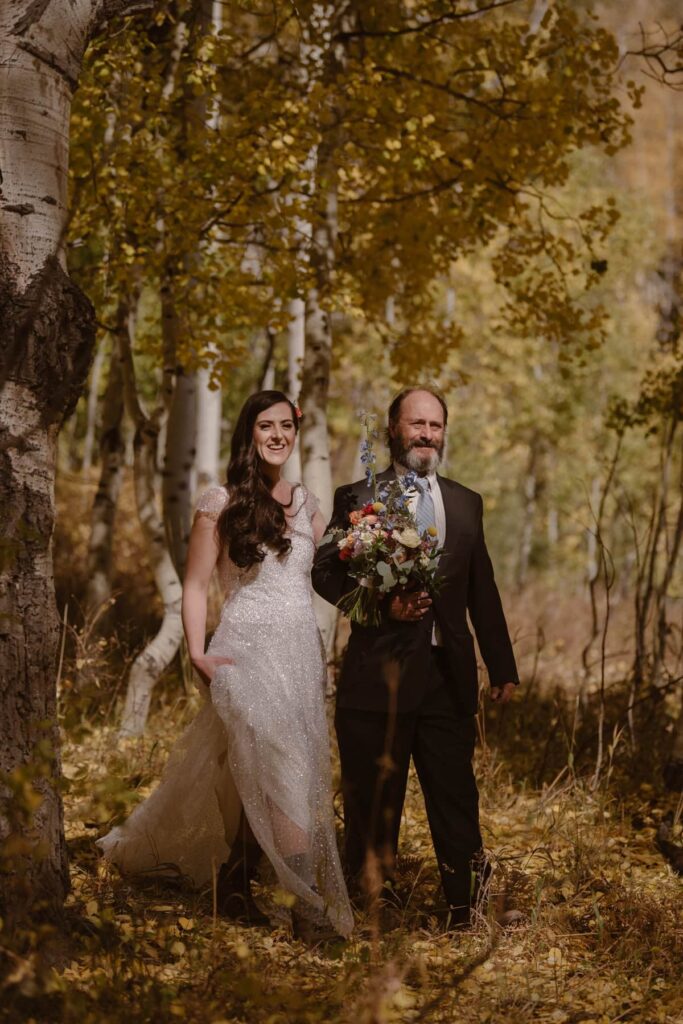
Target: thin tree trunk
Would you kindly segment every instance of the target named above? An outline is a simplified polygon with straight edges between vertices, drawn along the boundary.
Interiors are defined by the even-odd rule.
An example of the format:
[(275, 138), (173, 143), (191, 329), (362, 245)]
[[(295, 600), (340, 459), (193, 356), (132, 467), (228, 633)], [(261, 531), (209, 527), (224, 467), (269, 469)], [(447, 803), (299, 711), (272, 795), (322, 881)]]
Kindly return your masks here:
[[(678, 562), (683, 534), (683, 452), (681, 452), (681, 463), (679, 471), (678, 502), (678, 511), (675, 518), (671, 536), (666, 536), (667, 545), (666, 558), (661, 577), (655, 587), (655, 603), (657, 623), (653, 646), (653, 682), (656, 686), (665, 666), (669, 632), (667, 609), (670, 589)], [(672, 434), (672, 445), (676, 434)]]
[(83, 442), (82, 472), (86, 473), (91, 469), (97, 424), (97, 416), (99, 400), (99, 391), (100, 381), (105, 359), (105, 347), (103, 341), (97, 348), (91, 371), (86, 410), (86, 430)]
[[(222, 476), (219, 465), (220, 455), (222, 419), (222, 399), (221, 390), (218, 385), (211, 387), (211, 376), (210, 369), (203, 366), (197, 372), (196, 433), (196, 455), (195, 459), (196, 491), (200, 492), (212, 485), (217, 484)], [(213, 34), (219, 34), (223, 25), (222, 0), (210, 0), (206, 5)], [(215, 132), (220, 130), (221, 105), (217, 95), (213, 102), (209, 103), (207, 114), (207, 125), (210, 131)]]
[[(298, 402), (301, 390), (301, 381), (305, 348), (305, 302), (299, 298), (291, 300), (289, 304), (289, 312), (290, 318), (287, 329), (288, 377), (288, 394), (293, 401)], [(301, 443), (299, 439), (290, 458), (286, 464), (284, 474), (289, 481), (294, 483), (302, 481)]]
[(162, 492), (165, 524), (169, 548), (178, 575), (183, 578), (190, 531), (192, 523), (193, 502), (196, 485), (195, 464), (197, 448), (196, 440), (197, 420), (197, 379), (195, 373), (187, 373), (178, 367), (166, 426), (164, 466)]
[(197, 478), (197, 490), (201, 491), (219, 481), (219, 465), (222, 411), (221, 392), (220, 387), (210, 388), (210, 371), (203, 367), (197, 372), (196, 435), (196, 459), (195, 466)]
[[(102, 408), (102, 430), (100, 444), (101, 471), (99, 484), (93, 503), (91, 519), (91, 529), (88, 553), (88, 583), (86, 603), (88, 609), (95, 610), (110, 598), (112, 589), (111, 579), (114, 523), (125, 463), (125, 440), (122, 429), (124, 405), (123, 392), (123, 377), (119, 347), (115, 336), (112, 346), (109, 375)], [(125, 306), (120, 303), (116, 321), (126, 314)]]
[(332, 335), (330, 315), (324, 304), (329, 289), (331, 273), (333, 269), (336, 231), (336, 196), (330, 189), (326, 198), (325, 215), (315, 229), (313, 238), (312, 261), (315, 274), (315, 287), (311, 288), (306, 298), (305, 309), (305, 347), (301, 390), (303, 483), (318, 496), (324, 516), (330, 518), (332, 509), (332, 485), (327, 414), (332, 348)]
[(537, 438), (533, 438), (530, 444), (528, 466), (524, 481), (524, 507), (522, 531), (520, 541), (516, 575), (516, 588), (521, 591), (526, 584), (532, 547), (536, 515), (538, 483), (537, 478), (538, 450)]
[(162, 623), (156, 635), (136, 658), (131, 668), (119, 735), (125, 737), (140, 736), (144, 731), (154, 684), (178, 651), (183, 633), (180, 611), (182, 588), (167, 545), (163, 522), (157, 511), (159, 485), (157, 462), (160, 416), (147, 417), (138, 399), (131, 347), (130, 329), (127, 324), (119, 333), (125, 388), (125, 398), (128, 411), (136, 426), (135, 440), (134, 477), (137, 509), (156, 583), (164, 608)]
[(599, 475), (595, 475), (591, 481), (590, 502), (591, 512), (596, 518), (596, 529), (587, 528), (586, 533), (587, 556), (586, 579), (589, 589), (597, 578), (599, 573), (598, 550), (598, 541), (597, 524), (598, 510), (601, 506), (601, 483)]
[[(582, 661), (584, 677), (588, 678), (591, 670), (590, 657), (593, 645), (602, 629), (603, 643), (603, 653), (607, 633), (609, 610), (609, 592), (613, 584), (611, 577), (611, 561), (608, 561), (603, 532), (607, 500), (611, 491), (620, 457), (623, 440), (623, 435), (619, 434), (603, 486), (598, 476), (594, 477), (592, 482), (590, 511), (594, 519), (594, 528), (588, 532), (594, 553), (588, 567), (589, 574), (588, 583), (591, 614), (591, 628), (589, 637), (582, 651)], [(605, 590), (605, 612), (601, 628), (598, 604), (598, 586), (602, 571)]]
[(144, 6), (137, 0), (52, 0), (51, 4), (18, 0), (0, 5), (0, 166), (2, 170), (2, 202), (0, 206), (0, 327), (4, 344), (0, 353), (0, 724), (0, 796), (4, 804), (0, 824), (0, 912), (10, 920), (47, 907), (53, 912), (61, 905), (69, 885), (61, 803), (57, 782), (60, 774), (59, 744), (55, 713), (58, 618), (55, 605), (51, 542), (55, 518), (54, 485), (57, 434), (65, 418), (73, 409), (87, 377), (95, 338), (95, 315), (90, 303), (66, 275), (63, 242), (67, 221), (67, 179), (70, 106), (87, 42), (113, 15)]
[(258, 390), (273, 390), (275, 382), (275, 350), (276, 336), (274, 331), (267, 327), (262, 333), (264, 342), (264, 350), (261, 371), (259, 375)]
[(664, 427), (660, 463), (660, 477), (648, 533), (644, 561), (637, 580), (635, 597), (636, 613), (635, 630), (634, 689), (636, 693), (644, 681), (648, 664), (652, 661), (652, 645), (649, 641), (649, 629), (651, 622), (653, 605), (657, 595), (657, 567), (659, 559), (661, 540), (666, 528), (666, 507), (668, 495), (673, 439), (677, 424), (673, 417)]
[[(184, 275), (190, 275), (201, 259), (200, 240), (188, 239), (188, 247), (169, 256), (165, 266), (161, 289), (162, 327), (164, 351), (164, 397), (168, 414), (166, 429), (162, 495), (164, 520), (170, 553), (176, 570), (181, 580), (184, 574), (196, 486), (197, 418), (197, 372), (188, 367), (182, 356), (182, 345), (186, 344), (190, 331), (182, 300), (178, 293), (179, 277), (176, 269), (181, 265)], [(179, 110), (179, 130), (175, 147), (175, 158), (181, 166), (187, 160), (187, 145), (189, 137), (203, 127), (208, 130), (218, 110), (210, 108), (208, 93), (195, 90), (187, 78), (180, 80), (184, 88)], [(187, 10), (188, 32), (185, 38), (188, 61), (204, 60), (199, 51), (213, 27), (220, 28), (218, 6), (211, 0), (199, 0)], [(171, 64), (171, 76), (175, 76), (176, 59)]]
[[(333, 497), (327, 414), (332, 350), (332, 334), (329, 299), (336, 260), (338, 225), (336, 174), (333, 156), (337, 140), (333, 127), (309, 155), (306, 168), (311, 186), (310, 224), (304, 228), (301, 237), (308, 239), (311, 280), (305, 299), (304, 322), (305, 350), (303, 358), (300, 403), (303, 414), (300, 442), (303, 483), (319, 498), (321, 511), (327, 521), (331, 516)], [(349, 4), (344, 0), (339, 4), (317, 5), (313, 36), (302, 43), (301, 56), (308, 90), (320, 77), (332, 82), (345, 62), (344, 46), (329, 43), (337, 28), (350, 29), (354, 20)], [(325, 648), (330, 653), (333, 648), (337, 611), (322, 600), (316, 600), (316, 612)], [(333, 112), (332, 121), (342, 122), (341, 108)]]
[[(304, 485), (319, 498), (321, 511), (327, 522), (331, 516), (333, 495), (327, 414), (332, 348), (332, 333), (329, 313), (321, 303), (329, 284), (329, 277), (334, 259), (334, 241), (336, 230), (336, 206), (334, 194), (330, 193), (327, 198), (326, 217), (314, 232), (312, 260), (316, 275), (316, 286), (308, 292), (305, 307), (305, 349), (300, 403), (303, 415), (300, 440)], [(325, 649), (330, 652), (333, 645), (337, 615), (336, 610), (316, 595), (315, 610)]]

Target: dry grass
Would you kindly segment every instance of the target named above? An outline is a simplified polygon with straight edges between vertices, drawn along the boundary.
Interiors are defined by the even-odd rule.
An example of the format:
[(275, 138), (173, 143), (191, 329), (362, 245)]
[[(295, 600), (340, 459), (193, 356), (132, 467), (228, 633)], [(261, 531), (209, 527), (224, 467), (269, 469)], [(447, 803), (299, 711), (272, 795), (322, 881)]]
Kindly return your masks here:
[[(491, 909), (513, 907), (524, 912), (523, 924), (503, 933), (484, 915), (471, 934), (442, 935), (428, 913), (438, 898), (438, 880), (419, 786), (410, 780), (402, 832), (399, 911), (361, 917), (351, 941), (323, 953), (313, 953), (291, 939), (282, 909), (272, 931), (245, 929), (212, 917), (211, 894), (166, 886), (132, 887), (99, 864), (93, 841), (153, 786), (175, 737), (195, 711), (178, 678), (160, 683), (148, 732), (143, 741), (117, 741), (112, 716), (130, 654), (154, 626), (154, 603), (148, 581), (130, 576), (145, 561), (132, 531), (122, 530), (117, 542), (115, 640), (102, 641), (86, 622), (68, 640), (64, 671), (66, 812), (73, 885), (64, 929), (40, 928), (21, 936), (0, 935), (0, 957), (9, 968), (0, 996), (0, 1021), (77, 1024), (186, 1021), (204, 1024), (388, 1024), (427, 1021), (466, 1024), (580, 1024), (679, 1024), (683, 1019), (683, 886), (654, 847), (655, 827), (676, 800), (661, 793), (657, 772), (662, 754), (663, 707), (641, 719), (635, 747), (619, 729), (623, 721), (629, 623), (627, 601), (616, 610), (608, 664), (607, 740), (618, 736), (596, 788), (591, 788), (596, 726), (595, 679), (578, 671), (588, 621), (583, 598), (535, 589), (507, 602), (525, 679), (518, 705), (491, 711), (481, 722), (477, 761), (485, 841), (495, 864)], [(70, 553), (60, 572), (60, 604), (83, 590), (84, 515), (61, 520), (59, 551)], [(65, 480), (65, 507), (88, 506), (93, 484)], [(131, 494), (124, 489), (122, 512), (133, 522)]]
[[(417, 780), (411, 778), (404, 820), (399, 888), (405, 901), (401, 912), (362, 917), (350, 942), (317, 954), (292, 941), (284, 919), (270, 931), (245, 929), (212, 917), (210, 892), (195, 893), (168, 885), (136, 888), (109, 873), (98, 861), (92, 841), (112, 818), (123, 816), (156, 779), (172, 740), (193, 711), (182, 701), (154, 716), (147, 738), (121, 744), (110, 727), (98, 727), (65, 747), (67, 825), (74, 889), (67, 909), (70, 940), (36, 942), (33, 958), (24, 956), (25, 975), (5, 989), (0, 1019), (75, 1022), (186, 1021), (256, 1024), (389, 1024), (393, 1022), (552, 1022), (556, 1024), (632, 1021), (672, 1024), (683, 1019), (683, 940), (682, 885), (654, 848), (655, 825), (666, 808), (653, 805), (651, 786), (631, 793), (625, 802), (606, 787), (595, 791), (566, 773), (553, 785), (533, 790), (510, 781), (507, 766), (486, 748), (478, 753), (485, 841), (496, 862), (493, 907), (513, 906), (525, 912), (524, 923), (504, 933), (484, 917), (472, 934), (443, 935), (425, 913), (433, 906), (439, 885)], [(42, 951), (59, 949), (59, 970), (50, 965)]]

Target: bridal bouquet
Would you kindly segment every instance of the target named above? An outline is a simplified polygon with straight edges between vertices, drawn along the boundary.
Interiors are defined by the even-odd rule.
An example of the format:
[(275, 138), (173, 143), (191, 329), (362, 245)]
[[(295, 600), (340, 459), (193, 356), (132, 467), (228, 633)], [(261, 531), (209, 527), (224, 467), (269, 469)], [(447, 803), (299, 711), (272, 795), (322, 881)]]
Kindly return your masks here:
[(336, 541), (340, 559), (348, 563), (348, 573), (358, 585), (338, 602), (339, 609), (354, 622), (364, 625), (379, 625), (379, 600), (399, 589), (436, 591), (437, 583), (436, 573), (440, 552), (435, 524), (429, 527), (421, 534), (418, 530), (416, 519), (408, 504), (408, 492), (415, 486), (416, 474), (412, 472), (378, 486), (376, 478), (376, 462), (374, 443), (377, 433), (373, 425), (374, 415), (363, 414), (367, 435), (361, 446), (361, 460), (365, 466), (367, 483), (373, 492), (373, 500), (349, 515), (350, 525), (330, 532), (322, 541)]

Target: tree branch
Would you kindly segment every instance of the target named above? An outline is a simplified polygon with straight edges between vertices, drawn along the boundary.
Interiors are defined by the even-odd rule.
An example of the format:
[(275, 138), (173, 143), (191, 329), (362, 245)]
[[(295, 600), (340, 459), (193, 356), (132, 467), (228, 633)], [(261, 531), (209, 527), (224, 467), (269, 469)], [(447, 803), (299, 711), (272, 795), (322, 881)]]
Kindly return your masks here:
[(90, 33), (91, 37), (99, 33), (108, 22), (119, 16), (131, 16), (151, 9), (153, 5), (153, 0), (98, 0), (94, 7), (94, 13)]
[(366, 29), (360, 29), (340, 31), (334, 35), (334, 41), (343, 42), (356, 38), (364, 39), (369, 38), (392, 38), (421, 33), (436, 27), (469, 19), (479, 17), (491, 11), (504, 8), (521, 2), (521, 0), (492, 0), (492, 2), (468, 11), (453, 12), (399, 29), (395, 29), (382, 31)]
[[(641, 48), (636, 50), (627, 50), (621, 61), (628, 57), (638, 57), (644, 60), (647, 66), (645, 73), (648, 77), (677, 91), (683, 90), (683, 28), (679, 28), (674, 32), (668, 31), (661, 23), (657, 23), (657, 31), (649, 33), (640, 24)], [(658, 41), (650, 41), (652, 36), (659, 36)]]

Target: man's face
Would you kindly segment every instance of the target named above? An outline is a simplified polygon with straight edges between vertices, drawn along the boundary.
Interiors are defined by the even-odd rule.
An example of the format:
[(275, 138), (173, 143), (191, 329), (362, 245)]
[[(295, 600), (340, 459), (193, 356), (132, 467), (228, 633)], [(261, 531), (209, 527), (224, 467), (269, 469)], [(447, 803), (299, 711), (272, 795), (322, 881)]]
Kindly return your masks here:
[(435, 471), (443, 455), (445, 440), (444, 413), (440, 402), (434, 395), (424, 391), (417, 391), (409, 394), (401, 404), (399, 417), (396, 423), (389, 427), (390, 449), (394, 461), (420, 475), (424, 475)]

